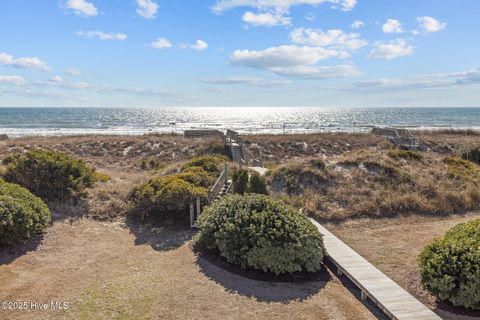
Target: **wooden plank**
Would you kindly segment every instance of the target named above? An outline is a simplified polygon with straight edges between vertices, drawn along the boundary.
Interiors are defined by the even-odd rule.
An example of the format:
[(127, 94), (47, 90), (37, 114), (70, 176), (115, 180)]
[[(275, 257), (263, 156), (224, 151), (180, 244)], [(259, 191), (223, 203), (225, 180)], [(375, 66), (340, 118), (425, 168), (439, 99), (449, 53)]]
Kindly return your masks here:
[(386, 315), (393, 319), (404, 320), (437, 320), (441, 318), (389, 278), (325, 228), (312, 219), (310, 219), (324, 237), (324, 241), (325, 247), (328, 253), (328, 259), (338, 268), (341, 273), (346, 275), (362, 292), (362, 297), (367, 296), (384, 311)]

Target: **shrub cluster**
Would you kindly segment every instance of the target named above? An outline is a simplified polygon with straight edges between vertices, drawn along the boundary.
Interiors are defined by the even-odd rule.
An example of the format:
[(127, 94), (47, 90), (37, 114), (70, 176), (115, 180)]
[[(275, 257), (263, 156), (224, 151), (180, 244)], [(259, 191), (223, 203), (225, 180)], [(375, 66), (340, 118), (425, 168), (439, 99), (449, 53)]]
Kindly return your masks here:
[(6, 158), (2, 163), (6, 166), (5, 179), (10, 182), (16, 183), (21, 185), (28, 189), (36, 195), (47, 200), (66, 200), (85, 190), (85, 188), (92, 187), (99, 178), (98, 174), (84, 162), (62, 153), (52, 151), (36, 150), (31, 150), (24, 154), (19, 154)]
[(135, 187), (131, 192), (129, 198), (133, 206), (134, 211), (139, 214), (142, 218), (149, 217), (158, 221), (165, 221), (169, 220), (175, 222), (187, 220), (189, 216), (189, 210), (190, 204), (195, 198), (200, 197), (204, 203), (208, 195), (208, 189), (214, 182), (219, 172), (220, 164), (223, 158), (215, 157), (199, 157), (191, 160), (184, 164), (180, 172), (172, 175), (155, 177), (143, 185)]
[(228, 195), (205, 210), (199, 218), (200, 231), (195, 238), (196, 249), (217, 252), (230, 263), (238, 265), (244, 268), (251, 268), (279, 274), (303, 271), (313, 272), (319, 270), (325, 254), (322, 236), (314, 225), (303, 215), (287, 206), (282, 202), (263, 195), (250, 194), (246, 195)]
[(255, 172), (251, 174), (248, 185), (248, 192), (251, 193), (264, 194), (268, 194), (267, 188), (267, 184), (265, 178), (256, 172)]
[(10, 183), (4, 182), (0, 180), (0, 246), (9, 246), (17, 244), (27, 240), (34, 236), (42, 233), (46, 228), (51, 220), (51, 214), (45, 203), (39, 198), (35, 196), (26, 189), (18, 185)]
[(191, 167), (199, 167), (201, 168), (210, 174), (217, 175), (222, 171), (221, 162), (223, 161), (227, 161), (229, 160), (225, 157), (217, 156), (204, 156), (200, 157), (197, 157), (190, 160), (183, 165), (182, 170), (184, 170)]
[(248, 175), (248, 171), (244, 169), (238, 169), (233, 172), (232, 182), (233, 184), (233, 192), (238, 194), (242, 194), (242, 195), (247, 191), (249, 178)]
[(471, 148), (470, 148), (461, 152), (460, 156), (465, 160), (467, 160), (475, 163), (480, 165), (480, 146), (476, 146)]
[(480, 310), (480, 218), (479, 219), (457, 225), (448, 231), (444, 237), (426, 246), (420, 257), (421, 279), (426, 289), (441, 300), (445, 300), (450, 302), (456, 306)]

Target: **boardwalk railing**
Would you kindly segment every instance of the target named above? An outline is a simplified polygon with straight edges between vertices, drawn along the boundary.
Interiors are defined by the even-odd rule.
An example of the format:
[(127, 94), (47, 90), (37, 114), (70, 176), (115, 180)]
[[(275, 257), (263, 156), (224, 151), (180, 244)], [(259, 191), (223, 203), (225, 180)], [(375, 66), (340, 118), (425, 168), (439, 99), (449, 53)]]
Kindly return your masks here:
[(216, 181), (213, 187), (209, 190), (208, 197), (208, 204), (212, 204), (211, 203), (215, 198), (226, 183), (228, 179), (228, 168), (226, 163), (220, 175)]

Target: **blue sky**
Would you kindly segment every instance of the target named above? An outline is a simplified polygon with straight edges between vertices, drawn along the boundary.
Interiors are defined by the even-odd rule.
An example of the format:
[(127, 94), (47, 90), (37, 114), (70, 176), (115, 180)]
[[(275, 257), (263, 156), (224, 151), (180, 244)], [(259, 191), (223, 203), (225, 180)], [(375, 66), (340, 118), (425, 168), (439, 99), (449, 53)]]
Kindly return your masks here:
[(169, 0), (5, 0), (0, 3), (0, 106), (93, 106), (97, 107), (190, 106), (391, 107), (480, 107), (480, 42), (477, 37), (480, 30), (480, 1), (471, 0)]

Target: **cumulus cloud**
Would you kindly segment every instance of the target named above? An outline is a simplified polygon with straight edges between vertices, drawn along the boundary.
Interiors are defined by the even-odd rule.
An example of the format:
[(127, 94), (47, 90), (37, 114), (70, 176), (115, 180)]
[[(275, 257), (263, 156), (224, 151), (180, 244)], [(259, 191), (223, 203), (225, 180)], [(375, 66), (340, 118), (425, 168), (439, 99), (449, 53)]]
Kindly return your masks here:
[(184, 49), (191, 49), (195, 50), (202, 51), (208, 48), (208, 43), (204, 41), (199, 39), (195, 43), (190, 45), (188, 44), (183, 44), (185, 43), (180, 44), (180, 47)]
[(371, 51), (368, 57), (374, 59), (380, 59), (391, 60), (399, 57), (412, 55), (414, 47), (410, 45), (403, 39), (397, 39), (387, 43), (379, 42), (375, 43), (375, 48)]
[(219, 85), (246, 85), (256, 87), (272, 87), (285, 85), (291, 82), (287, 80), (268, 80), (261, 78), (253, 77), (231, 76), (232, 77), (214, 78), (200, 78), (199, 81), (210, 84)]
[(118, 33), (107, 33), (100, 31), (85, 31), (87, 32), (82, 31), (78, 31), (77, 30), (76, 35), (91, 39), (92, 38), (97, 38), (101, 40), (118, 40), (122, 41), (127, 39), (128, 36), (126, 34)]
[(26, 80), (23, 77), (19, 76), (15, 76), (3, 75), (4, 76), (0, 76), (0, 84), (5, 84), (15, 86), (22, 86), (26, 84)]
[(333, 48), (355, 50), (367, 45), (367, 41), (361, 39), (359, 34), (355, 33), (344, 33), (342, 30), (336, 29), (325, 31), (317, 29), (301, 28), (297, 28), (290, 33), (289, 37), (294, 43), (317, 47), (329, 47)]
[(137, 7), (136, 11), (138, 15), (146, 19), (155, 19), (159, 8), (159, 6), (156, 2), (149, 0), (138, 0), (136, 1)]
[(404, 30), (400, 21), (393, 19), (388, 19), (386, 23), (384, 25), (383, 23), (382, 29), (384, 33), (403, 33), (404, 31)]
[(366, 24), (362, 21), (358, 20), (354, 20), (351, 25), (351, 28), (354, 29), (358, 29), (364, 26)]
[(155, 41), (150, 43), (150, 47), (157, 49), (160, 49), (171, 48), (172, 46), (171, 42), (168, 39), (164, 38), (159, 38)]
[(341, 57), (345, 54), (340, 51), (328, 49), (321, 47), (315, 47), (291, 45), (283, 45), (285, 46), (273, 47), (258, 51), (252, 50), (236, 50), (231, 56), (232, 63), (252, 68), (267, 70), (279, 75), (308, 78), (327, 78), (351, 76), (359, 74), (358, 70), (353, 66), (349, 65), (331, 66), (318, 66), (316, 64), (323, 60), (333, 57)]
[(47, 65), (47, 63), (43, 61), (36, 57), (27, 57), (15, 58), (11, 55), (6, 53), (0, 53), (0, 65), (12, 66), (16, 68), (25, 69), (36, 69), (48, 72), (52, 69)]
[(77, 15), (89, 17), (98, 15), (98, 10), (92, 2), (89, 2), (85, 0), (69, 0), (65, 3), (65, 7), (70, 10), (71, 10)]
[(420, 26), (425, 32), (430, 33), (437, 32), (442, 30), (446, 28), (447, 24), (447, 23), (442, 22), (434, 18), (426, 16), (422, 16), (424, 17), (418, 17), (417, 20), (419, 22)]
[(342, 10), (343, 11), (349, 11), (353, 10), (357, 3), (357, 0), (345, 0), (341, 2)]
[(290, 25), (292, 20), (290, 17), (286, 17), (281, 13), (254, 13), (249, 11), (242, 16), (242, 20), (246, 23), (256, 26), (269, 26), (267, 27), (282, 25)]

